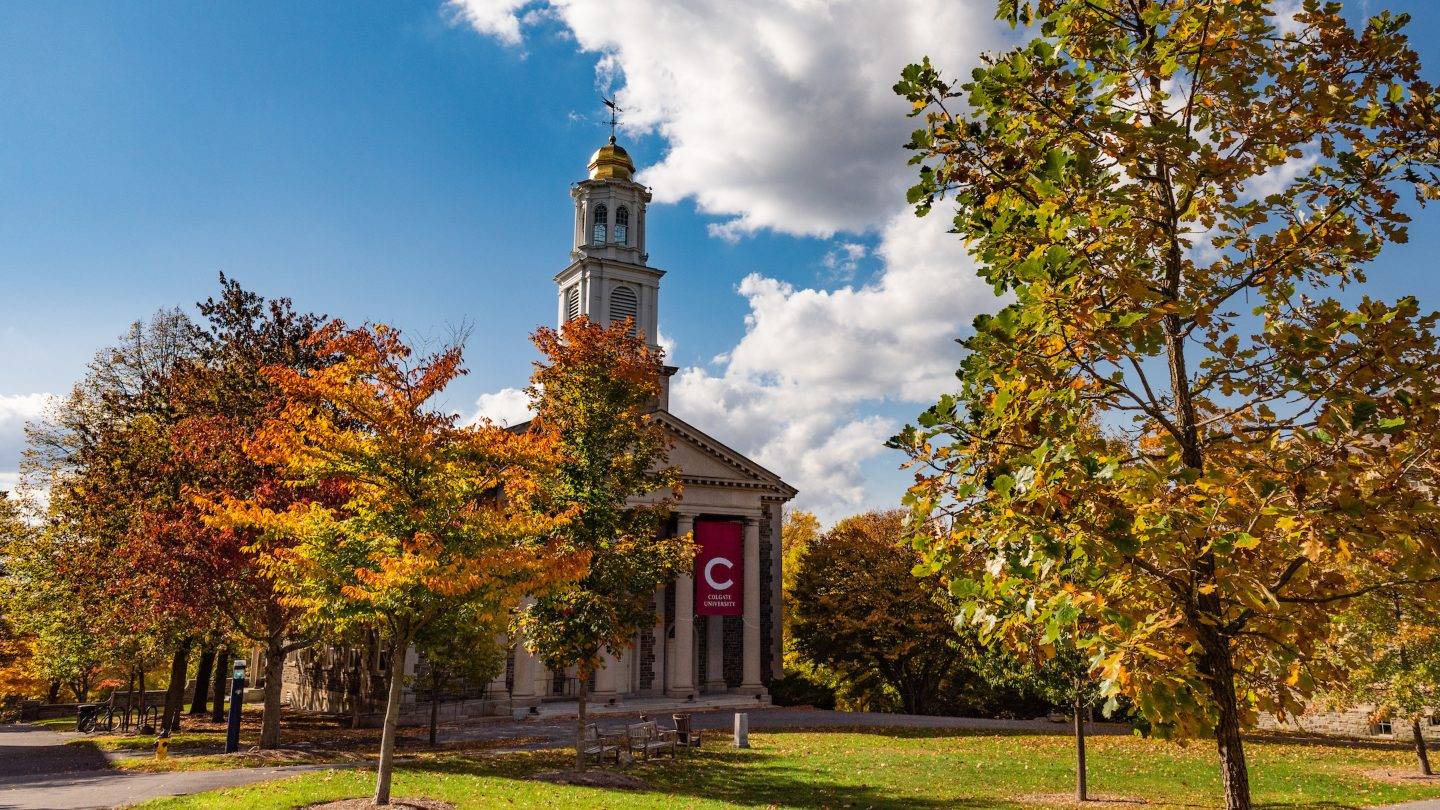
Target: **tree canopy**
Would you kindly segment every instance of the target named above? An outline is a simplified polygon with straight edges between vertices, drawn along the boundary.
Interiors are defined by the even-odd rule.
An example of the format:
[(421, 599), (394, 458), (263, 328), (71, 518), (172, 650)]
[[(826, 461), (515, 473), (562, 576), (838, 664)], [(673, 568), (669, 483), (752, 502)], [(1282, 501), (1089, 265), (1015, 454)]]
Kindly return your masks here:
[(1339, 606), (1359, 594), (1435, 578), (1437, 571), (1436, 511), (1432, 503), (1440, 413), (1435, 318), (1410, 297), (1387, 302), (1358, 293), (1367, 266), (1387, 244), (1406, 240), (1410, 198), (1421, 204), (1434, 197), (1440, 135), (1437, 98), (1404, 34), (1405, 16), (1380, 13), (1357, 31), (1333, 4), (1307, 0), (1293, 19), (1278, 20), (1282, 3), (1215, 0), (1001, 0), (999, 16), (1038, 34), (1032, 41), (987, 57), (966, 83), (953, 84), (927, 61), (907, 67), (897, 88), (924, 122), (910, 143), (921, 178), (910, 194), (922, 214), (949, 198), (955, 207), (954, 226), (1005, 305), (976, 321), (958, 387), (894, 440), (918, 465), (908, 499), (928, 571), (943, 575), (966, 618), (1020, 647), (1083, 626), (1079, 643), (1108, 694), (1130, 696), (1158, 734), (1215, 737), (1230, 808), (1250, 807), (1240, 730), (1262, 711), (1297, 712), (1318, 686), (1339, 677), (1317, 654)]

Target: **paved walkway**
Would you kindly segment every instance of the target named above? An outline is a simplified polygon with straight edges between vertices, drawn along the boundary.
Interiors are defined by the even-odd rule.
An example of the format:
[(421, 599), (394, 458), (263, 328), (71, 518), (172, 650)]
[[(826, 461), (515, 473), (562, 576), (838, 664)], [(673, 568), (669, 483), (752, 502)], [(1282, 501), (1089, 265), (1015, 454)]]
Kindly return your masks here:
[(326, 766), (297, 766), (163, 773), (136, 773), (110, 769), (110, 757), (92, 745), (65, 744), (82, 736), (72, 733), (63, 733), (25, 725), (0, 725), (0, 810), (70, 810), (74, 808), (107, 808), (135, 803), (162, 796), (179, 795), (276, 779), (303, 772), (322, 769)]
[(97, 770), (33, 777), (17, 783), (0, 782), (0, 809), (9, 810), (62, 810), (122, 807), (160, 797), (182, 795), (279, 779), (313, 770), (324, 770), (327, 766), (288, 766), (286, 767), (250, 768), (162, 773), (141, 773), (107, 770)]
[[(947, 729), (1000, 732), (1024, 732), (1070, 735), (1070, 724), (1042, 720), (1002, 720), (857, 712), (843, 712), (791, 707), (756, 706), (745, 704), (751, 730), (796, 729), (839, 730), (875, 728)], [(515, 748), (529, 749), (571, 744), (575, 732), (574, 717), (563, 712), (552, 714), (543, 705), (540, 716), (518, 722), (505, 718), (490, 718), (442, 728), (439, 734), (440, 742), (526, 740)], [(651, 703), (632, 701), (611, 707), (593, 719), (601, 728), (616, 727), (633, 721), (641, 712), (668, 722), (670, 714), (679, 711), (691, 711), (696, 728), (727, 734), (733, 729), (734, 708), (712, 708), (675, 702)], [(1095, 722), (1088, 727), (1091, 734), (1130, 734), (1130, 726)]]

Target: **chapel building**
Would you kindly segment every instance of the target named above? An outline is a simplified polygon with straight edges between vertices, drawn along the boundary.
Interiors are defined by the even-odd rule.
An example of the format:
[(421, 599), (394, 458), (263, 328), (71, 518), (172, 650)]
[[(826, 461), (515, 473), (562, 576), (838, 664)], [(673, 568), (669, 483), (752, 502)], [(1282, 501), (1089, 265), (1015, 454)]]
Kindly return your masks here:
[[(767, 684), (781, 673), (781, 533), (783, 505), (798, 493), (778, 476), (669, 411), (669, 379), (678, 369), (666, 366), (654, 417), (671, 435), (670, 465), (680, 468), (684, 488), (665, 529), (676, 535), (694, 532), (698, 551), (695, 570), (655, 593), (655, 625), (641, 630), (624, 649), (605, 651), (605, 666), (592, 677), (591, 700), (601, 704), (631, 697), (666, 697), (681, 700), (724, 694), (767, 697)], [(652, 348), (658, 347), (659, 292), (664, 271), (650, 265), (646, 244), (649, 189), (634, 180), (634, 162), (613, 136), (589, 160), (588, 177), (571, 186), (574, 203), (573, 242), (568, 265), (555, 276), (558, 323), (582, 316), (606, 326), (629, 319)], [(299, 652), (286, 663), (284, 696), (299, 708), (370, 715), (383, 709), (383, 651), (372, 644), (369, 649), (318, 648)], [(574, 697), (577, 687), (573, 672), (552, 672), (511, 638), (504, 671), (491, 684), (468, 684), (447, 695), (447, 719), (482, 713), (502, 713)], [(424, 674), (424, 658), (412, 653), (407, 660), (407, 674)], [(407, 702), (429, 698), (418, 683), (407, 688)]]

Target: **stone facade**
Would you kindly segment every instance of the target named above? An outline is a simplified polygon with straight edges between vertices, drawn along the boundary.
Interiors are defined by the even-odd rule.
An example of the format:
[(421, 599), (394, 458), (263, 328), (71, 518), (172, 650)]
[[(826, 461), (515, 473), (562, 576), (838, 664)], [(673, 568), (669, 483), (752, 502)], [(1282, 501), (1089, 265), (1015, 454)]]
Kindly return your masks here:
[[(1270, 713), (1261, 713), (1258, 724), (1261, 729), (1278, 731), (1299, 732), (1323, 736), (1392, 740), (1404, 742), (1413, 742), (1413, 729), (1408, 720), (1377, 717), (1373, 706), (1360, 705), (1343, 709), (1329, 709), (1317, 707), (1298, 717), (1292, 717), (1282, 722)], [(1440, 710), (1422, 722), (1422, 734), (1427, 741), (1440, 741)]]

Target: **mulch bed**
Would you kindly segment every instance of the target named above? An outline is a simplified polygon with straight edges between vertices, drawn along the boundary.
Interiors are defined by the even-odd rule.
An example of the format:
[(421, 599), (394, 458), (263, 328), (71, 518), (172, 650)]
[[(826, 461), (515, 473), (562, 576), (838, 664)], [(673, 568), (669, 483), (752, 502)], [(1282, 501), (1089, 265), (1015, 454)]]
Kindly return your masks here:
[(1096, 807), (1131, 807), (1150, 803), (1143, 798), (1100, 793), (1090, 793), (1086, 802), (1082, 805), (1077, 801), (1073, 792), (1060, 793), (1033, 794), (1017, 797), (1021, 801), (1034, 804), (1065, 807), (1071, 806)]
[(567, 770), (536, 773), (526, 778), (533, 780), (556, 784), (629, 790), (646, 791), (653, 789), (648, 783), (632, 775), (604, 770)]
[(378, 808), (388, 808), (392, 810), (455, 810), (455, 804), (433, 799), (404, 797), (392, 798), (389, 805), (376, 805), (371, 797), (340, 800), (304, 806), (303, 810), (374, 810)]
[(1368, 778), (1392, 784), (1415, 785), (1440, 785), (1440, 775), (1425, 776), (1420, 774), (1417, 767), (1407, 769), (1391, 768), (1383, 768), (1364, 771), (1364, 775)]

